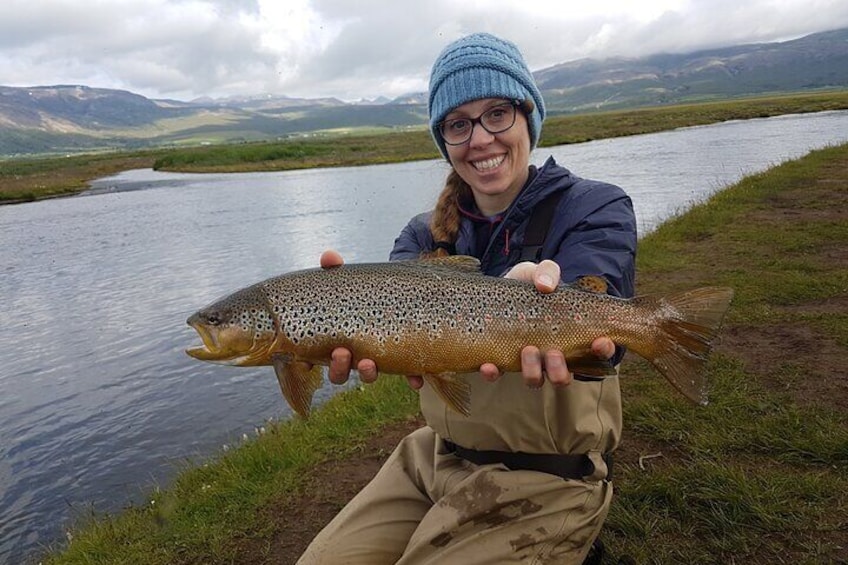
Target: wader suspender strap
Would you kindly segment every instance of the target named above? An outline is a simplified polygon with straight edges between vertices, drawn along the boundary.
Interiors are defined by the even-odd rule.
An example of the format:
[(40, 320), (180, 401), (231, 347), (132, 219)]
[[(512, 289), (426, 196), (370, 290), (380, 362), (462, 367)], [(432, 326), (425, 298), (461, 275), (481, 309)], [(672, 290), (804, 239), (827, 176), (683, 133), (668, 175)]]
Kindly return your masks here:
[(532, 212), (525, 234), (520, 258), (519, 262), (530, 261), (537, 263), (540, 261), (542, 249), (545, 240), (555, 211), (562, 195), (562, 191), (557, 191), (544, 199), (535, 206)]

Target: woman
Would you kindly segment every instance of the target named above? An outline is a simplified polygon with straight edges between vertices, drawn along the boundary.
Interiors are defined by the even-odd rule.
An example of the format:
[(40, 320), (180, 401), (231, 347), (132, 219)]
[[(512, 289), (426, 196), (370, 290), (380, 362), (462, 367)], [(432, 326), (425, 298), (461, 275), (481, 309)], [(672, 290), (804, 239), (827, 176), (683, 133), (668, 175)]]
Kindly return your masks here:
[[(596, 379), (570, 374), (561, 351), (541, 352), (531, 344), (522, 351), (522, 377), (501, 374), (492, 363), (480, 367), (481, 378), (470, 378), (472, 404), (469, 418), (453, 413), (419, 377), (409, 376), (411, 386), (420, 390), (421, 409), (428, 425), (403, 439), (376, 477), (319, 534), (298, 562), (303, 564), (460, 563), (582, 563), (607, 514), (612, 494), (609, 454), (617, 447), (621, 430), (621, 403), (618, 377)], [(474, 34), (450, 44), (438, 57), (431, 72), (429, 108), (432, 137), (452, 168), (434, 211), (412, 218), (395, 242), (391, 260), (452, 253), (476, 256), (486, 274), (532, 280), (543, 293), (587, 275), (604, 276), (613, 295), (632, 297), (636, 240), (635, 220), (630, 199), (617, 186), (579, 178), (549, 159), (540, 169), (529, 164), (530, 154), (538, 141), (545, 112), (543, 99), (521, 54), (513, 44), (488, 34)], [(534, 209), (555, 206), (538, 262), (521, 262), (522, 249)], [(329, 378), (336, 383), (346, 380), (352, 364), (349, 350), (335, 350)], [(623, 352), (601, 335), (591, 346), (595, 354), (616, 366)], [(356, 367), (366, 383), (375, 380), (378, 371), (372, 360), (359, 360)], [(329, 251), (321, 257), (325, 267), (342, 263), (339, 255)]]

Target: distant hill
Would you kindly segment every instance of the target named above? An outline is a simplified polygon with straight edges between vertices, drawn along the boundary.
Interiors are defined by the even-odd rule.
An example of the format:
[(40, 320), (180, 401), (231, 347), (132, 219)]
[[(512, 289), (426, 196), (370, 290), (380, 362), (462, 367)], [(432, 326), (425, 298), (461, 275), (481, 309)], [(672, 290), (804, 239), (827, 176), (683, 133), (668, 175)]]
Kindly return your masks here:
[(546, 104), (554, 111), (574, 112), (592, 108), (618, 108), (654, 104), (663, 104), (770, 93), (791, 92), (815, 89), (848, 87), (848, 28), (834, 31), (824, 32), (785, 42), (745, 45), (685, 54), (662, 54), (633, 59), (615, 58), (602, 60), (584, 59), (555, 66), (533, 73), (545, 95)]
[(83, 129), (102, 130), (143, 125), (170, 113), (145, 97), (125, 91), (89, 88), (84, 86), (60, 86), (17, 88), (0, 86), (0, 123), (12, 125), (22, 129), (33, 128), (51, 131), (69, 132)]
[[(0, 87), (0, 155), (64, 153), (104, 148), (134, 148), (151, 146), (268, 140), (326, 130), (422, 127), (427, 121), (426, 93), (412, 93), (390, 100), (383, 97), (349, 103), (332, 98), (306, 99), (275, 95), (238, 96), (219, 99), (202, 98), (186, 102), (173, 100), (152, 100), (131, 92), (74, 85), (22, 87)], [(561, 64), (534, 72), (550, 113), (566, 113), (600, 109), (611, 109), (830, 88), (848, 88), (848, 29), (840, 29), (784, 42), (744, 45), (685, 54), (662, 54), (639, 58), (584, 59)]]

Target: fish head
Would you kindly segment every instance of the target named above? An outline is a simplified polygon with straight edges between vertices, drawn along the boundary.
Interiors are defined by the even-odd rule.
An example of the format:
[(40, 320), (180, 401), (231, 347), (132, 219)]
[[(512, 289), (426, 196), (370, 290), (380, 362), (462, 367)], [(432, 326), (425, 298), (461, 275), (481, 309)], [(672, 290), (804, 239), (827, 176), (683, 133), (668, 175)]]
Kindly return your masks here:
[(187, 324), (197, 331), (202, 341), (203, 346), (187, 349), (185, 353), (194, 358), (205, 361), (231, 365), (245, 366), (270, 364), (271, 351), (276, 335), (276, 325), (273, 316), (261, 287), (255, 286), (241, 290), (211, 304), (195, 313), (187, 319)]

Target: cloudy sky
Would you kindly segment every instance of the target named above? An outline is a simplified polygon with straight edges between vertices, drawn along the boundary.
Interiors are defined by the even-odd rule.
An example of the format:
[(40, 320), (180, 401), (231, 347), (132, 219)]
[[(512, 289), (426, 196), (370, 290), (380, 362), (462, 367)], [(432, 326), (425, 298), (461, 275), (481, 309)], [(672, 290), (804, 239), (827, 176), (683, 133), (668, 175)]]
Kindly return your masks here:
[(552, 0), (175, 0), (0, 0), (0, 86), (74, 84), (131, 90), (149, 97), (188, 100), (202, 96), (273, 94), (308, 97), (335, 96), (348, 101), (425, 90), (431, 62), (446, 43), (466, 33), (486, 30), (517, 42), (532, 70), (584, 57), (637, 56), (659, 52), (679, 52), (744, 43), (778, 41), (848, 25), (848, 0)]

